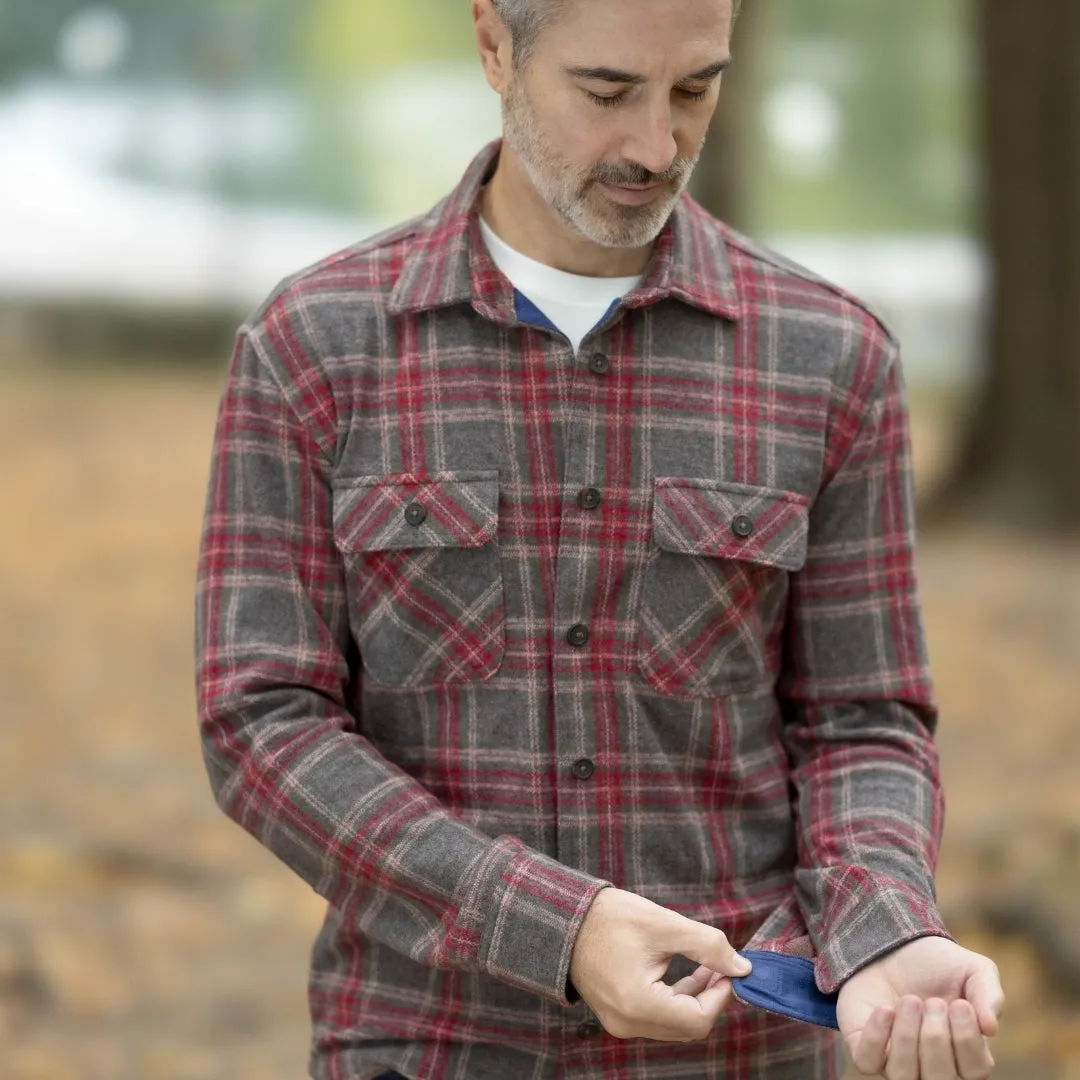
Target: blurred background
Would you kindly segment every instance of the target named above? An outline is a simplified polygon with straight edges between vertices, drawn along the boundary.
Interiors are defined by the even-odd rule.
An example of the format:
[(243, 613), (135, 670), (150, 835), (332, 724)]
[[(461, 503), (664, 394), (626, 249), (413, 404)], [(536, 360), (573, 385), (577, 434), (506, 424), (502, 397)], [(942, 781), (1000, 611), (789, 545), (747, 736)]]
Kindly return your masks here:
[[(306, 959), (323, 903), (215, 809), (199, 756), (192, 682), (192, 584), (215, 411), (235, 327), (285, 274), (429, 206), (449, 190), (479, 146), (498, 133), (499, 106), (478, 72), (466, 0), (307, 0), (0, 0), (0, 636), (0, 1075), (17, 1080), (282, 1080), (306, 1075)], [(905, 343), (921, 507), (920, 575), (942, 715), (940, 741), (948, 798), (947, 834), (939, 874), (940, 904), (960, 941), (999, 960), (1011, 1005), (995, 1050), (1001, 1078), (1080, 1079), (1080, 194), (1080, 3), (1057, 0), (747, 0), (721, 110), (694, 191), (715, 212), (878, 305)]]

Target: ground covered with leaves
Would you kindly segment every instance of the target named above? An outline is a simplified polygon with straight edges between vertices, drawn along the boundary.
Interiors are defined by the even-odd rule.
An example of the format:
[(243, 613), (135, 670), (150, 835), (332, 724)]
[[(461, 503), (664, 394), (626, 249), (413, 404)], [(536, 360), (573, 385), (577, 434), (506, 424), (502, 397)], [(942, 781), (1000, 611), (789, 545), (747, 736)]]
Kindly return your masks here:
[[(0, 710), (4, 722), (0, 772), (0, 1059), (10, 1080), (294, 1080), (307, 1074), (306, 964), (323, 902), (215, 809), (198, 752), (192, 678), (192, 583), (220, 375), (20, 368), (0, 371), (0, 456), (5, 504), (0, 527)], [(995, 1048), (1001, 1078), (1080, 1080), (1080, 545), (1030, 533), (1005, 535), (967, 526), (922, 536), (919, 564), (932, 658), (942, 711), (940, 741), (948, 798), (947, 836), (939, 874), (940, 902), (959, 940), (998, 959), (1009, 997), (1009, 1013)], [(951, 410), (917, 397), (914, 418), (920, 479), (928, 484), (948, 455)]]

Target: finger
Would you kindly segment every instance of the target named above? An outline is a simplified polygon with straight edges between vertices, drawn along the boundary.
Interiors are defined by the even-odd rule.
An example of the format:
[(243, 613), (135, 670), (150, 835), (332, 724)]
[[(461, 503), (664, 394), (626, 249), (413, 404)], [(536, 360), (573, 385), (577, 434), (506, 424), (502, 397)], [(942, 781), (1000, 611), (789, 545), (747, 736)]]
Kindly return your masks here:
[(919, 1038), (919, 1061), (921, 1072), (921, 1080), (957, 1080), (957, 1075), (950, 1028), (948, 1007), (944, 999), (932, 998), (925, 1003)]
[(847, 1039), (849, 1051), (856, 1068), (862, 1074), (868, 1076), (879, 1076), (886, 1065), (888, 1045), (895, 1014), (890, 1010), (879, 1007), (874, 1010), (863, 1029)]
[(901, 999), (898, 1005), (893, 1025), (885, 1072), (886, 1080), (919, 1080), (920, 1063), (919, 1058), (919, 1035), (922, 1023), (922, 1001), (916, 997), (908, 995)]
[(710, 982), (718, 975), (705, 966), (700, 966), (692, 973), (684, 977), (670, 986), (674, 994), (684, 994), (692, 996), (696, 996), (708, 987)]
[[(674, 994), (673, 988), (661, 983), (654, 984), (654, 993), (638, 1020), (630, 1024), (633, 1037), (642, 1037), (665, 1041), (695, 1041), (707, 1038), (731, 996), (730, 981), (725, 981), (695, 996)], [(618, 1031), (610, 1032), (619, 1036)], [(632, 1037), (627, 1034), (620, 1037)]]
[(994, 1062), (988, 1043), (981, 1031), (975, 1010), (968, 1001), (953, 1001), (949, 1008), (949, 1017), (951, 1034), (958, 1073), (962, 1080), (987, 1080), (993, 1070)]
[(701, 992), (696, 999), (703, 1015), (708, 1022), (710, 1031), (733, 998), (733, 989), (730, 980), (722, 977), (718, 982)]
[(719, 982), (728, 980), (726, 976), (703, 965), (697, 971), (707, 974), (708, 978), (706, 988), (711, 988), (717, 985)]
[(997, 1035), (999, 1028), (999, 1018), (1004, 1009), (1005, 1000), (997, 966), (987, 958), (980, 958), (981, 962), (979, 966), (968, 979), (965, 985), (964, 996), (974, 1006), (982, 1034), (988, 1036)]
[(719, 973), (728, 976), (740, 976), (748, 974), (751, 969), (750, 962), (737, 953), (721, 930), (687, 918), (665, 909), (665, 921), (658, 937), (663, 946)]

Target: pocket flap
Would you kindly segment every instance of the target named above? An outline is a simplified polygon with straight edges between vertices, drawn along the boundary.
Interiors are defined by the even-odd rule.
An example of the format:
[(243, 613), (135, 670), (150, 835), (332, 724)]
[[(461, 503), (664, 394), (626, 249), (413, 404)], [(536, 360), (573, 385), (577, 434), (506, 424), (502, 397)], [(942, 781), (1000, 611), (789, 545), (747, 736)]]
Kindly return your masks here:
[(499, 486), (497, 470), (473, 473), (439, 473), (421, 477), (405, 474), (337, 481), (333, 493), (334, 541), (342, 552), (368, 552), (423, 548), (479, 548), (497, 539)]
[(665, 477), (657, 477), (654, 482), (653, 537), (657, 547), (670, 552), (744, 561), (796, 572), (806, 563), (809, 501), (801, 494), (720, 481)]

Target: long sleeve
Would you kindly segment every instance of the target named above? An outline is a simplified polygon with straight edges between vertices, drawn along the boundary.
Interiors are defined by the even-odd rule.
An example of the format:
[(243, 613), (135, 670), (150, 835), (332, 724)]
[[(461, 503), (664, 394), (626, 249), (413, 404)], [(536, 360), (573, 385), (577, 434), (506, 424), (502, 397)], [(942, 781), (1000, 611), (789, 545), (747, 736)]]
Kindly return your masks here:
[(943, 801), (934, 736), (936, 717), (915, 582), (912, 467), (904, 386), (896, 348), (888, 339), (871, 338), (863, 347), (849, 384), (836, 394), (823, 488), (811, 509), (807, 563), (792, 579), (784, 672), (779, 686), (786, 744), (791, 759), (798, 832), (797, 902), (817, 954), (817, 979), (823, 990), (832, 990), (870, 961), (921, 935), (947, 935), (935, 905), (933, 874), (942, 830)]
[(429, 966), (477, 971), (564, 1005), (571, 948), (592, 899), (605, 883), (560, 864), (509, 836), (491, 838), (457, 820), (423, 786), (387, 759), (363, 736), (349, 706), (355, 677), (344, 572), (333, 538), (330, 479), (333, 457), (332, 397), (313, 370), (305, 373), (283, 318), (244, 328), (238, 338), (218, 418), (199, 565), (196, 611), (197, 694), (204, 759), (219, 806), (369, 937)]

